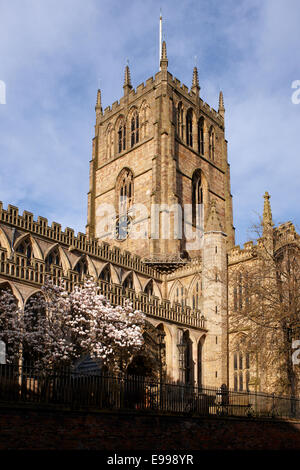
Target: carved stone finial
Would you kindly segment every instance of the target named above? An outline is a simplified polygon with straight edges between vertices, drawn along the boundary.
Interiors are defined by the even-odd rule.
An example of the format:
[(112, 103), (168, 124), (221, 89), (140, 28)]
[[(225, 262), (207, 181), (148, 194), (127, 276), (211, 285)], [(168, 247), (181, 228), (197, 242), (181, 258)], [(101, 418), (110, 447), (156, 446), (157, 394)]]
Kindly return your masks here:
[(162, 50), (161, 54), (160, 65), (161, 69), (164, 68), (166, 69), (168, 65), (167, 51), (166, 47), (166, 43), (164, 40), (162, 43)]
[(199, 96), (200, 87), (199, 84), (198, 71), (196, 65), (193, 70), (193, 77), (191, 90), (197, 95)]
[(264, 197), (264, 202), (263, 221), (263, 225), (266, 226), (273, 226), (272, 214), (270, 202), (270, 196), (268, 192), (266, 191), (263, 197)]
[(100, 89), (98, 89), (97, 94), (96, 106), (95, 107), (96, 115), (103, 114), (102, 106), (101, 101), (101, 93)]
[(127, 64), (125, 68), (124, 81), (124, 83), (123, 88), (125, 93), (132, 89), (131, 78), (130, 71), (128, 63)]
[(224, 118), (225, 111), (224, 104), (223, 92), (221, 91), (220, 90), (219, 97), (219, 102), (218, 113)]
[(162, 51), (161, 60), (167, 60), (167, 56), (166, 41), (163, 41), (162, 44)]

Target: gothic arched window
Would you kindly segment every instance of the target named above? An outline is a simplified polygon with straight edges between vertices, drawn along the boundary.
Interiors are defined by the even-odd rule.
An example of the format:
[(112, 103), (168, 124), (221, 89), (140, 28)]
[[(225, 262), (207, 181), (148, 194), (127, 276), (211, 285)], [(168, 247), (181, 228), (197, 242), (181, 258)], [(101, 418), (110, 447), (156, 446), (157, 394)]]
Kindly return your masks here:
[(238, 391), (238, 376), (236, 372), (234, 374), (234, 391)]
[(245, 368), (248, 369), (250, 368), (250, 354), (248, 353), (246, 353), (245, 362)]
[(126, 125), (122, 122), (121, 121), (118, 132), (118, 153), (120, 153), (126, 149)]
[(133, 274), (131, 273), (128, 275), (127, 276), (123, 282), (123, 289), (128, 289), (126, 288), (133, 289), (134, 289)]
[(178, 104), (177, 113), (177, 134), (179, 138), (182, 138), (183, 134), (183, 108), (182, 103), (180, 103)]
[(83, 276), (88, 274), (88, 266), (86, 258), (81, 258), (77, 263), (74, 269), (76, 271), (77, 271), (81, 278), (83, 278)]
[(239, 376), (239, 391), (243, 391), (243, 373), (244, 372), (240, 371)]
[(215, 132), (213, 126), (211, 126), (209, 133), (209, 158), (212, 160), (216, 159), (215, 158)]
[(131, 220), (129, 213), (130, 208), (133, 206), (134, 191), (133, 184), (133, 174), (128, 168), (124, 168), (120, 174), (117, 181), (116, 188), (116, 202), (118, 215), (116, 225), (116, 235), (118, 239), (123, 239), (127, 238), (128, 231)]
[(243, 356), (241, 352), (239, 354), (239, 369), (241, 369), (242, 371), (243, 367)]
[(132, 147), (137, 143), (139, 142), (139, 116), (137, 112), (135, 111), (131, 119), (131, 147)]
[(234, 370), (237, 370), (238, 368), (238, 356), (236, 351), (234, 354)]
[(201, 208), (203, 204), (204, 200), (203, 195), (203, 188), (201, 176), (201, 172), (200, 171), (196, 171), (193, 176), (192, 181), (192, 224), (196, 226), (196, 223), (200, 224), (201, 218)]
[(119, 176), (117, 185), (118, 191), (118, 208), (119, 214), (123, 214), (127, 212), (129, 208), (133, 205), (133, 176), (132, 172), (128, 169), (124, 169)]
[(198, 310), (200, 306), (200, 282), (198, 281), (194, 284), (192, 292), (192, 305), (193, 309), (194, 309)]
[(186, 142), (188, 146), (193, 147), (193, 116), (192, 111), (193, 110), (189, 109), (186, 116)]
[(198, 122), (198, 151), (202, 156), (204, 153), (204, 119), (205, 118), (201, 117)]
[(133, 173), (128, 169), (126, 168), (120, 173), (117, 184), (118, 193), (118, 206), (117, 210), (118, 210), (120, 214), (124, 215), (133, 204)]
[(186, 384), (193, 384), (194, 380), (193, 371), (192, 348), (192, 342), (189, 335), (189, 331), (182, 332), (181, 328), (178, 332), (178, 342), (177, 346), (179, 351), (179, 368), (180, 376), (179, 378), (181, 383)]
[(27, 238), (24, 240), (17, 246), (16, 251), (18, 253), (25, 255), (27, 259), (27, 264), (29, 265), (33, 257), (33, 253), (31, 241), (29, 238)]
[(250, 370), (250, 353), (246, 351), (245, 353), (243, 347), (243, 353), (240, 346), (244, 343), (245, 339), (241, 337), (237, 345), (237, 348), (233, 355), (233, 361), (234, 383), (234, 391), (243, 391), (244, 389), (249, 392)]
[(174, 291), (173, 296), (173, 301), (174, 301), (179, 304), (181, 304), (181, 305), (183, 308), (186, 302), (185, 291), (185, 290), (181, 283), (177, 283), (177, 285)]
[(46, 269), (49, 269), (51, 264), (52, 265), (61, 266), (61, 262), (60, 255), (58, 247), (55, 247), (47, 256), (45, 261), (46, 265)]
[(249, 392), (249, 387), (250, 377), (250, 373), (248, 369), (246, 372), (246, 391)]
[(109, 264), (102, 269), (102, 270), (99, 276), (99, 280), (100, 279), (106, 282), (111, 283), (111, 276)]
[(146, 101), (144, 101), (140, 109), (140, 136), (138, 136), (142, 139), (146, 138), (148, 136), (149, 128), (149, 110), (150, 110), (149, 106)]
[(153, 281), (151, 281), (153, 280), (149, 281), (145, 287), (144, 291), (147, 295), (148, 297), (153, 296)]

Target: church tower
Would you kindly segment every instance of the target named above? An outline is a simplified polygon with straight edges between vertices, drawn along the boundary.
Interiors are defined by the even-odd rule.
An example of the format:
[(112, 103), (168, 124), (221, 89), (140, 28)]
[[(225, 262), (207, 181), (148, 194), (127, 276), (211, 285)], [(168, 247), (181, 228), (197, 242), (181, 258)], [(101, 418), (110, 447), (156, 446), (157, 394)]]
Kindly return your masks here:
[(227, 252), (235, 245), (230, 184), (230, 169), (227, 157), (227, 142), (225, 138), (225, 110), (223, 92), (219, 94), (218, 112), (201, 99), (198, 71), (194, 66), (190, 90), (169, 72), (166, 42), (161, 43), (159, 71), (135, 89), (132, 85), (129, 65), (125, 67), (123, 97), (102, 111), (101, 92), (97, 93), (95, 136), (93, 140), (93, 152), (90, 164), (90, 190), (88, 196), (88, 213), (87, 236), (107, 242), (142, 258), (143, 262), (163, 273), (162, 296), (179, 309), (184, 307), (205, 316), (207, 328), (206, 333), (193, 338), (191, 332), (179, 329), (178, 344), (189, 351), (175, 360), (185, 364), (186, 382), (195, 377), (198, 383), (220, 384), (227, 382)]
[(88, 209), (87, 236), (107, 241), (153, 262), (167, 262), (171, 253), (173, 260), (199, 257), (201, 250), (200, 243), (189, 243), (189, 233), (195, 231), (197, 206), (203, 206), (204, 232), (211, 201), (214, 200), (223, 232), (227, 235), (227, 248), (234, 246), (234, 234), (230, 188), (230, 173), (227, 158), (227, 144), (224, 133), (224, 99), (220, 91), (218, 112), (212, 108), (201, 99), (197, 67), (193, 69), (192, 84), (190, 90), (169, 72), (166, 44), (164, 40), (161, 48), (160, 71), (136, 88), (132, 87), (129, 65), (125, 69), (123, 97), (102, 111), (100, 89), (97, 94), (95, 136), (93, 140), (93, 151), (90, 166), (90, 189), (88, 195)]

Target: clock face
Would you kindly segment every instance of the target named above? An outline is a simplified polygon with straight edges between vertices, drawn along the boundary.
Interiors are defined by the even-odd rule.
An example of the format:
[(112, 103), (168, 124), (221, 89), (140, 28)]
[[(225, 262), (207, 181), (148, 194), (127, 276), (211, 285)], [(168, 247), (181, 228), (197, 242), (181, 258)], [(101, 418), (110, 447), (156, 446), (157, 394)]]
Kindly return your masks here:
[(115, 231), (116, 235), (117, 240), (123, 240), (127, 239), (128, 236), (131, 228), (132, 222), (132, 218), (126, 214), (117, 218)]

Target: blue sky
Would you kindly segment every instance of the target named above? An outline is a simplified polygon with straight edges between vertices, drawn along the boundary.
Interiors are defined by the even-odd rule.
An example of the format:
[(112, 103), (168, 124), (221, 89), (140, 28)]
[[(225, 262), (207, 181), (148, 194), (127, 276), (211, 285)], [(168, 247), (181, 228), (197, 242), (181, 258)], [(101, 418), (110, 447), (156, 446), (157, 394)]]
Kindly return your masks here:
[(125, 64), (129, 60), (133, 87), (158, 72), (158, 19), (161, 6), (164, 20), (164, 35), (167, 45), (170, 72), (190, 87), (196, 55), (202, 99), (217, 108), (219, 89), (223, 90), (226, 112), (226, 134), (231, 174), (236, 242), (242, 244), (252, 236), (249, 229), (262, 212), (264, 191), (270, 192), (274, 220), (277, 224), (291, 219), (299, 231), (300, 221), (299, 188), (300, 166), (299, 138), (300, 132), (300, 106), (292, 103), (292, 82), (300, 79), (299, 45), (300, 41), (300, 2), (296, 0), (159, 0), (130, 1), (112, 0), (0, 0), (0, 79), (6, 83), (6, 105), (0, 104), (0, 197), (5, 207), (10, 204), (48, 218), (49, 222), (56, 221), (77, 231), (85, 232), (89, 165), (95, 120), (94, 110), (97, 88), (101, 87), (103, 108), (121, 97)]

